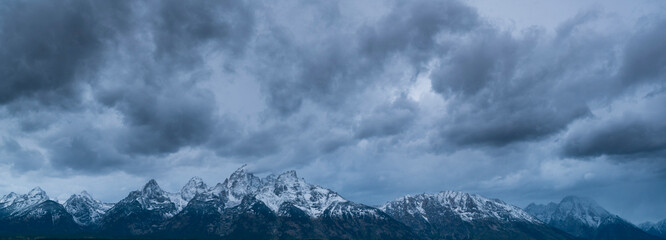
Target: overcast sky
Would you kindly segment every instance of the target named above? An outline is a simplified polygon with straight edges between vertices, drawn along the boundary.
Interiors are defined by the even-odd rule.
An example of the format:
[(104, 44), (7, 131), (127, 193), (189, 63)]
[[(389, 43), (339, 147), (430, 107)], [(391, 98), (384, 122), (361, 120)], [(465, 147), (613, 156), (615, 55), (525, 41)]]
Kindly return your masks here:
[(294, 169), (309, 182), (331, 188), (351, 200), (375, 206), (406, 194), (455, 190), (477, 193), (523, 207), (531, 202), (546, 203), (572, 194), (595, 199), (610, 211), (636, 223), (666, 218), (666, 14), (666, 2), (658, 0), (629, 1), (446, 0), (432, 1), (322, 1), (300, 0), (266, 1), (37, 1), (0, 1), (0, 194), (23, 193), (39, 185), (53, 198), (63, 199), (84, 189), (103, 201), (116, 202), (154, 177), (167, 191), (176, 191), (191, 177), (200, 176), (210, 185), (221, 182), (243, 164), (260, 176)]

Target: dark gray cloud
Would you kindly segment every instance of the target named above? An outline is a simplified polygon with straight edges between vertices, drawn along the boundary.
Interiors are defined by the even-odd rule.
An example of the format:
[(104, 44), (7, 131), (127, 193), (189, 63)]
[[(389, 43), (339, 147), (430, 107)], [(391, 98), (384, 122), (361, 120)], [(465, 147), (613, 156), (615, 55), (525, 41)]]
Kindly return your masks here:
[(558, 27), (556, 35), (553, 39), (537, 28), (529, 29), (516, 36), (492, 26), (487, 26), (469, 35), (467, 40), (453, 47), (451, 52), (443, 57), (439, 67), (431, 73), (432, 88), (450, 101), (449, 113), (442, 121), (440, 134), (432, 139), (435, 149), (447, 149), (453, 146), (503, 146), (513, 143), (543, 139), (565, 130), (572, 122), (590, 116), (589, 105), (597, 101), (612, 98), (625, 92), (627, 85), (618, 80), (615, 73), (619, 62), (617, 54), (607, 50), (623, 46), (620, 38), (610, 39), (604, 34), (591, 32), (587, 24), (593, 24), (599, 14), (594, 11), (579, 14)]
[(658, 152), (666, 150), (666, 138), (663, 136), (666, 131), (666, 126), (661, 122), (662, 118), (659, 121), (651, 122), (635, 119), (631, 120), (623, 119), (619, 121), (610, 123), (602, 127), (598, 127), (590, 130), (592, 132), (582, 133), (569, 139), (565, 146), (565, 154), (569, 156), (576, 157), (596, 156), (605, 155), (627, 155), (656, 152), (662, 157), (664, 153)]
[(432, 58), (442, 47), (437, 42), (437, 37), (441, 35), (452, 34), (467, 32), (479, 25), (481, 20), (474, 9), (457, 1), (412, 1), (408, 2), (400, 2), (394, 6), (390, 12), (374, 26), (367, 26), (360, 29), (361, 43), (361, 51), (376, 60), (390, 58), (394, 54), (404, 54), (416, 64), (420, 64)]
[[(21, 99), (34, 101), (42, 105), (65, 107), (77, 104), (81, 93), (80, 84), (84, 77), (96, 68), (100, 62), (98, 57), (106, 39), (114, 34), (113, 28), (122, 28), (126, 23), (122, 13), (129, 11), (124, 1), (104, 2), (74, 1), (55, 2), (49, 1), (9, 1), (2, 4), (0, 24), (0, 43), (4, 47), (0, 51), (0, 71), (4, 79), (0, 83), (0, 104), (6, 104)], [(114, 26), (103, 24), (108, 23)]]
[(130, 35), (139, 38), (143, 37), (145, 27), (151, 35), (152, 41), (141, 43), (155, 50), (128, 48), (115, 49), (136, 55), (128, 60), (139, 60), (127, 67), (134, 73), (122, 78), (106, 80), (122, 83), (115, 83), (109, 87), (103, 82), (96, 86), (96, 96), (100, 102), (121, 112), (128, 127), (117, 141), (117, 147), (121, 152), (143, 154), (173, 153), (186, 146), (197, 146), (206, 143), (216, 124), (214, 93), (195, 85), (207, 75), (196, 72), (203, 69), (203, 58), (206, 51), (217, 50), (229, 52), (232, 57), (244, 53), (245, 45), (253, 32), (253, 16), (243, 2), (211, 1), (190, 2), (182, 4), (178, 1), (165, 1), (163, 2), (147, 2), (150, 11), (144, 16), (138, 16), (139, 19), (148, 20), (146, 26), (139, 25)]
[[(446, 147), (446, 145), (485, 145), (500, 146), (519, 141), (535, 140), (562, 130), (572, 121), (587, 115), (589, 111), (583, 99), (558, 98), (561, 93), (570, 90), (565, 88), (558, 89), (557, 85), (566, 75), (560, 72), (554, 72), (550, 69), (559, 62), (543, 62), (535, 45), (537, 41), (542, 39), (539, 32), (528, 33), (522, 40), (492, 28), (475, 33), (470, 40), (455, 49), (431, 75), (433, 89), (451, 101), (450, 113), (442, 124), (440, 138), (435, 138), (435, 147)], [(578, 71), (567, 66), (564, 71)], [(580, 49), (566, 49), (563, 51), (577, 51)]]
[(578, 30), (580, 26), (591, 21), (595, 20), (599, 18), (600, 13), (599, 9), (591, 9), (593, 10), (580, 12), (573, 17), (562, 23), (557, 27), (556, 31), (557, 33), (556, 40), (564, 40), (571, 36), (574, 32)]
[(173, 153), (184, 147), (203, 145), (217, 127), (218, 116), (215, 110), (215, 95), (196, 84), (205, 79), (204, 54), (213, 51), (222, 51), (233, 57), (242, 55), (249, 38), (254, 32), (254, 18), (248, 6), (239, 1), (194, 1), (185, 3), (177, 1), (145, 2), (116, 1), (112, 3), (100, 3), (89, 1), (76, 1), (56, 3), (48, 1), (25, 2), (17, 1), (3, 4), (1, 40), (4, 47), (1, 54), (3, 81), (0, 103), (4, 103), (10, 114), (21, 117), (20, 125), (24, 131), (33, 131), (44, 129), (60, 119), (74, 117), (65, 112), (42, 110), (43, 106), (65, 106), (72, 110), (91, 109), (95, 112), (113, 111), (120, 114), (123, 127), (110, 129), (85, 125), (80, 129), (57, 131), (63, 134), (46, 141), (52, 164), (57, 167), (88, 172), (104, 172), (112, 168), (123, 169), (136, 156), (148, 156)]
[[(364, 61), (355, 49), (356, 42), (348, 37), (334, 36), (322, 40), (313, 46), (299, 44), (297, 39), (289, 38), (277, 39), (270, 36), (263, 39), (269, 41), (270, 49), (260, 48), (262, 56), (266, 62), (266, 69), (262, 69), (259, 73), (259, 78), (264, 82), (263, 89), (267, 93), (266, 102), (271, 108), (281, 115), (286, 116), (297, 112), (305, 100), (309, 100), (321, 105), (335, 107), (345, 102), (346, 96), (359, 90), (370, 84), (369, 74), (373, 73), (375, 68), (381, 66), (373, 62)], [(279, 32), (276, 36), (283, 36)]]
[(254, 17), (250, 8), (242, 1), (197, 1), (185, 2), (173, 0), (155, 3), (157, 9), (155, 14), (151, 14), (150, 23), (156, 47), (155, 58), (159, 61), (177, 61), (172, 64), (180, 67), (184, 66), (201, 64), (201, 58), (196, 50), (207, 44), (211, 44), (213, 48), (225, 48), (234, 54), (242, 53), (249, 38), (254, 33)]
[(565, 139), (565, 143), (563, 147), (563, 153), (570, 157), (593, 157), (605, 155), (622, 157), (621, 160), (638, 160), (646, 158), (662, 158), (666, 152), (666, 122), (666, 112), (660, 109), (666, 102), (666, 96), (662, 91), (645, 97), (646, 104), (642, 106), (633, 106), (640, 108), (640, 112), (633, 109), (624, 109), (621, 115), (609, 117), (599, 116), (593, 121), (584, 123), (582, 127), (576, 128)]
[(630, 39), (624, 49), (624, 55), (622, 61), (622, 65), (619, 71), (619, 77), (628, 84), (646, 81), (654, 81), (663, 83), (666, 76), (666, 41), (666, 31), (663, 27), (663, 24), (666, 24), (666, 19), (647, 19), (638, 26), (638, 30)]
[(418, 108), (414, 102), (402, 95), (401, 97), (393, 101), (390, 105), (380, 106), (371, 113), (369, 117), (362, 119), (356, 132), (356, 137), (362, 139), (376, 137), (382, 137), (395, 135), (405, 131), (413, 124), (414, 119), (418, 117)]
[(666, 20), (650, 18), (642, 20), (640, 25), (623, 48), (622, 62), (615, 77), (621, 86), (625, 89), (634, 89), (640, 86), (656, 86), (641, 98), (642, 104), (634, 104), (633, 108), (640, 109), (640, 111), (620, 107), (617, 111), (625, 114), (608, 117), (601, 116), (594, 119), (592, 123), (585, 123), (586, 128), (578, 128), (567, 137), (562, 151), (564, 155), (571, 157), (592, 157), (605, 155), (612, 156), (621, 156), (622, 161), (649, 158), (662, 158), (666, 149), (666, 126), (663, 120), (666, 116), (666, 112), (661, 108), (666, 101), (663, 92), (663, 83), (666, 78), (666, 53), (666, 45), (663, 40), (666, 39), (666, 31), (659, 26)]
[[(66, 129), (64, 133), (53, 139), (48, 139), (44, 146), (48, 147), (50, 151), (50, 164), (56, 169), (71, 172), (94, 174), (106, 173), (118, 169), (124, 169), (128, 170), (127, 165), (132, 163), (132, 160), (116, 151), (113, 146), (110, 138), (93, 129), (86, 129), (90, 131), (81, 131), (78, 129)], [(138, 158), (133, 161), (139, 161)]]
[(320, 141), (319, 146), (320, 151), (325, 154), (331, 153), (343, 147), (351, 144), (352, 142), (351, 138), (345, 135), (333, 135)]
[[(311, 32), (306, 36), (293, 35), (277, 24), (270, 26), (269, 36), (260, 36), (261, 41), (259, 50), (267, 68), (260, 71), (259, 79), (266, 82), (264, 90), (267, 94), (267, 104), (283, 115), (291, 114), (298, 110), (305, 99), (313, 101), (324, 106), (338, 106), (344, 103), (351, 94), (360, 92), (377, 80), (376, 74), (385, 67), (386, 62), (394, 58), (407, 58), (415, 68), (419, 68), (437, 52), (444, 50), (436, 44), (438, 35), (453, 34), (468, 31), (478, 25), (479, 19), (473, 9), (457, 1), (415, 1), (399, 3), (391, 7), (390, 13), (373, 25), (361, 25), (354, 31), (339, 29), (329, 25), (316, 37), (314, 43), (303, 43), (299, 37), (307, 38), (312, 37)], [(335, 15), (324, 20), (328, 23), (335, 22), (342, 24), (343, 19)], [(334, 34), (325, 31), (339, 31)]]
[[(214, 99), (211, 93), (203, 91), (189, 90), (187, 94), (182, 94), (182, 89), (154, 90), (148, 87), (137, 91), (126, 91), (122, 93), (122, 101), (115, 103), (113, 107), (123, 112), (125, 122), (129, 126), (117, 140), (116, 145), (120, 151), (128, 153), (146, 154), (165, 153), (172, 153), (185, 146), (195, 146), (205, 143), (208, 139), (215, 125), (214, 107), (211, 103)], [(151, 95), (144, 92), (153, 90)]]
[(453, 95), (460, 94), (464, 97), (473, 96), (481, 90), (494, 82), (504, 82), (513, 77), (516, 70), (516, 65), (520, 58), (523, 58), (525, 53), (530, 51), (534, 44), (528, 40), (524, 41), (515, 39), (508, 33), (501, 33), (494, 29), (481, 29), (475, 34), (463, 45), (458, 45), (453, 49), (451, 54), (444, 59), (445, 63), (441, 63), (442, 68), (437, 69), (433, 74), (432, 86), (435, 91), (447, 95)]
[(275, 126), (259, 131), (248, 133), (235, 135), (235, 141), (225, 144), (215, 146), (217, 153), (222, 156), (241, 157), (261, 157), (272, 154), (277, 153), (282, 146), (282, 142), (286, 142), (285, 134), (291, 131), (285, 126)]
[(27, 171), (36, 170), (40, 169), (45, 163), (45, 158), (39, 151), (31, 149), (27, 149), (23, 146), (13, 139), (5, 138), (0, 146), (0, 151), (3, 155), (0, 162), (7, 164), (9, 164), (11, 168), (19, 173), (22, 173)]

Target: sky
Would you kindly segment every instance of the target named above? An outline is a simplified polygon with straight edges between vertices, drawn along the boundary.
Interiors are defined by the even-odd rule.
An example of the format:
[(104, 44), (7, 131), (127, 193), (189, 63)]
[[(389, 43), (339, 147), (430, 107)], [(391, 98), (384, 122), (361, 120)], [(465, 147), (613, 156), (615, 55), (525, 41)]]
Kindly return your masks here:
[(107, 203), (118, 201), (153, 178), (167, 191), (178, 191), (192, 176), (200, 176), (210, 185), (221, 182), (242, 165), (259, 176), (293, 170), (309, 182), (330, 188), (350, 200), (375, 206), (404, 195), (454, 190), (476, 193), (523, 207), (532, 202), (545, 203), (571, 195), (592, 198), (608, 210), (635, 223), (666, 219), (666, 27), (666, 2), (655, 0), (625, 1), (464, 0), (270, 1), (0, 1), (0, 196), (10, 192), (25, 193), (37, 185), (59, 200), (84, 190)]

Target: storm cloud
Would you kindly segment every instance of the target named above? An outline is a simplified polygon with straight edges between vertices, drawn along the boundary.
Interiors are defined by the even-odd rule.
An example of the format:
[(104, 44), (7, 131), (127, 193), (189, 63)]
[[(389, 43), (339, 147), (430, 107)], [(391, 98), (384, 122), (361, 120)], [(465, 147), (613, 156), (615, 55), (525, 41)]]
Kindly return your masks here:
[[(122, 13), (129, 10), (123, 2), (98, 3), (83, 1), (67, 1), (59, 3), (48, 1), (9, 1), (1, 6), (2, 16), (0, 37), (3, 45), (0, 55), (3, 77), (0, 95), (0, 103), (7, 104), (18, 100), (35, 101), (41, 105), (66, 107), (73, 104), (77, 104), (80, 96), (82, 77), (100, 65), (99, 57), (105, 41), (114, 35), (114, 29), (124, 27), (128, 24), (122, 17)], [(108, 21), (112, 27), (103, 23)]]
[(566, 139), (566, 143), (563, 148), (566, 155), (574, 157), (591, 157), (604, 155), (615, 156), (623, 156), (625, 160), (639, 159), (651, 156), (661, 162), (666, 146), (666, 138), (663, 133), (666, 132), (666, 123), (662, 120), (666, 119), (666, 112), (657, 110), (666, 103), (666, 93), (662, 90), (644, 96), (642, 103), (629, 106), (613, 106), (618, 108), (617, 112), (609, 116), (609, 113), (602, 113), (593, 120), (582, 122), (571, 130)]
[[(659, 183), (666, 181), (666, 90), (666, 38), (664, 4), (654, 2), (637, 4), (644, 12), (627, 12), (611, 1), (560, 12), (552, 18), (521, 18), (519, 7), (495, 8), (487, 1), (428, 0), (410, 1), (310, 1), (292, 0), (276, 2), (238, 1), (17, 1), (0, 2), (0, 166), (4, 172), (0, 191), (7, 192), (38, 185), (56, 184), (69, 186), (46, 190), (65, 195), (75, 187), (103, 188), (113, 186), (103, 200), (116, 201), (128, 190), (102, 181), (122, 175), (129, 186), (154, 177), (167, 186), (175, 186), (195, 174), (217, 182), (243, 163), (259, 174), (294, 169), (314, 183), (332, 188), (353, 200), (374, 205), (408, 193), (463, 190), (499, 197), (518, 205), (533, 201), (553, 201), (566, 195), (595, 193), (615, 211), (635, 221), (666, 218), (663, 205), (647, 212), (647, 207), (666, 200), (666, 194)], [(655, 196), (642, 206), (629, 206), (628, 197), (615, 194), (627, 191)], [(534, 24), (551, 21), (547, 27)]]

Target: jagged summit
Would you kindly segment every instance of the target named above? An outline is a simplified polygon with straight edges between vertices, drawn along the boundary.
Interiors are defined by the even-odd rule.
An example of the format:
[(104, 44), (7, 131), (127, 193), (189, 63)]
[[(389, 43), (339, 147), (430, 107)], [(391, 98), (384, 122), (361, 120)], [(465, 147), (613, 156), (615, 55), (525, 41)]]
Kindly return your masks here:
[(594, 200), (590, 198), (573, 195), (568, 195), (564, 197), (560, 202), (575, 202), (587, 204), (592, 205), (599, 205)]
[(75, 222), (80, 225), (85, 226), (92, 226), (98, 223), (106, 212), (108, 210), (114, 205), (112, 204), (104, 203), (100, 201), (93, 198), (88, 192), (84, 190), (79, 194), (73, 194), (63, 205), (67, 211), (67, 212), (71, 214)]
[[(607, 221), (618, 217), (610, 213), (599, 205), (595, 201), (591, 199), (574, 196), (568, 196), (563, 198), (559, 204), (558, 209), (559, 214), (563, 214), (574, 217), (580, 220), (590, 226), (594, 227), (598, 227), (603, 221)], [(557, 215), (549, 215), (550, 218), (557, 217)], [(545, 219), (548, 221), (551, 219), (547, 218)]]
[(244, 164), (240, 166), (236, 171), (244, 171), (248, 164)]
[(600, 218), (613, 216), (609, 212), (600, 206), (597, 202), (592, 199), (574, 196), (567, 196), (561, 200), (560, 205), (560, 210), (568, 211), (574, 214), (586, 214), (594, 216), (598, 216)]
[(297, 174), (295, 170), (289, 170), (279, 175), (278, 178), (279, 180), (280, 178), (285, 179), (289, 178), (292, 179), (298, 179), (298, 178)]
[(349, 202), (333, 191), (316, 185), (307, 183), (304, 179), (299, 179), (295, 171), (291, 170), (283, 173), (275, 177), (270, 175), (262, 180), (264, 183), (256, 195), (258, 199), (262, 201), (273, 211), (278, 212), (282, 204), (286, 202), (314, 217), (320, 216), (326, 210), (338, 204)]
[(144, 186), (142, 189), (142, 192), (147, 194), (153, 192), (163, 192), (163, 191), (158, 184), (155, 179), (150, 179)]
[(33, 197), (48, 198), (46, 192), (39, 187), (35, 187), (27, 194), (28, 196)]
[(92, 200), (92, 196), (85, 190), (84, 190), (80, 192), (79, 195), (87, 198), (91, 198)]
[(558, 221), (563, 221), (568, 218), (574, 219), (587, 226), (596, 228), (605, 221), (610, 221), (619, 217), (616, 216), (610, 213), (599, 205), (593, 200), (586, 198), (575, 196), (567, 196), (558, 203), (550, 203), (546, 205), (541, 205), (532, 203), (526, 207), (526, 211), (530, 213), (539, 219), (545, 222)]
[(279, 175), (271, 174), (264, 178), (260, 178), (251, 173), (246, 170), (246, 165), (243, 165), (235, 171), (222, 183), (207, 191), (207, 194), (212, 194), (219, 195), (223, 199), (225, 208), (232, 208), (238, 206), (246, 198), (255, 198), (263, 203), (271, 210), (278, 214), (283, 204), (287, 203), (304, 212), (312, 217), (317, 217), (324, 213), (325, 210), (337, 203), (345, 203), (347, 201), (331, 190), (307, 183), (304, 179), (299, 179), (295, 171), (287, 171)]
[(251, 195), (257, 191), (263, 184), (261, 179), (250, 173), (245, 170), (246, 165), (243, 165), (231, 174), (222, 184), (222, 188), (220, 189), (221, 193), (227, 200), (225, 207), (230, 208), (239, 205), (245, 196)]
[(270, 174), (265, 177), (264, 178), (265, 181), (272, 182), (276, 180), (277, 180), (278, 177), (279, 176), (273, 173)]
[(6, 205), (10, 204), (16, 199), (20, 197), (21, 196), (13, 192), (11, 192), (5, 196), (1, 198), (0, 199), (0, 207)]
[(184, 188), (189, 185), (205, 185), (202, 178), (197, 176), (194, 176), (188, 181), (184, 187)]
[(70, 196), (65, 202), (69, 201), (69, 200), (81, 198), (86, 199), (93, 199), (91, 195), (86, 191), (82, 191), (78, 194), (74, 194), (70, 195)]
[(180, 193), (181, 196), (184, 200), (189, 201), (197, 195), (195, 194), (201, 194), (209, 190), (206, 184), (204, 183), (202, 178), (198, 177), (194, 176), (196, 177), (191, 178), (186, 185), (181, 188)]
[(238, 168), (233, 172), (232, 173), (227, 179), (231, 179), (240, 178), (249, 174), (252, 175), (252, 174), (247, 172), (246, 170), (247, 164), (244, 164)]

